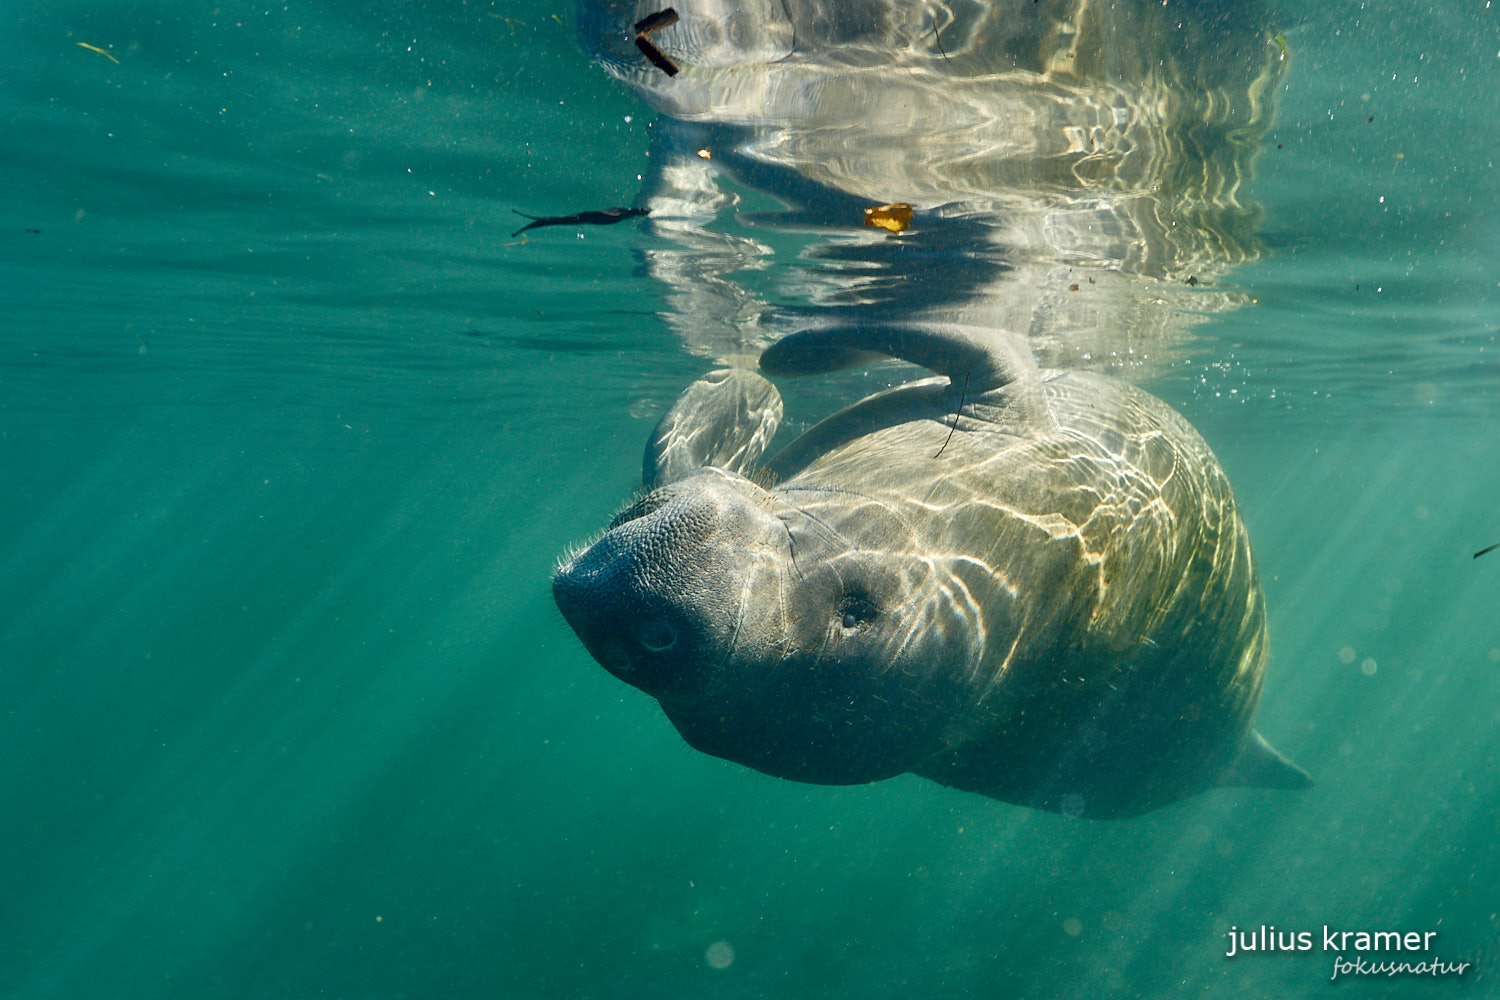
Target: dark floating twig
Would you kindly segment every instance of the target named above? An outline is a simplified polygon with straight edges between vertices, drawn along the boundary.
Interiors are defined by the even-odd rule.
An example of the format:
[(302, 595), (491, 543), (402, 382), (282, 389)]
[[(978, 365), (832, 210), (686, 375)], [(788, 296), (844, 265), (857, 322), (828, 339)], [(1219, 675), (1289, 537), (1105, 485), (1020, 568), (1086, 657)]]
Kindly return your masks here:
[(933, 20), (933, 32), (937, 45), (942, 56), (945, 61), (950, 61), (943, 46), (938, 26), (936, 13), (934, 13)]
[(549, 226), (578, 224), (597, 225), (611, 225), (636, 217), (648, 215), (648, 209), (638, 208), (613, 207), (599, 211), (587, 211), (564, 216), (542, 217), (531, 216), (514, 209), (514, 213), (533, 220), (513, 233), (513, 237), (531, 229)]
[(1477, 559), (1477, 558), (1497, 549), (1500, 549), (1500, 543), (1496, 543), (1480, 550), (1474, 553), (1473, 558)]
[(649, 35), (658, 30), (671, 26), (678, 21), (678, 15), (674, 8), (667, 8), (648, 16), (635, 23), (634, 28), (636, 35), (634, 40), (637, 48), (650, 62), (670, 77), (677, 75), (680, 71), (679, 67), (649, 39)]
[(952, 424), (946, 437), (938, 452), (934, 455), (934, 459), (940, 457), (947, 446), (952, 437), (960, 418), (970, 373), (966, 371), (965, 378)]
[(648, 35), (658, 30), (671, 26), (679, 20), (678, 15), (674, 8), (667, 8), (655, 13), (651, 14), (635, 23), (633, 29), (637, 34)]
[(670, 77), (677, 75), (681, 69), (644, 35), (637, 35), (635, 39), (636, 46), (650, 62)]

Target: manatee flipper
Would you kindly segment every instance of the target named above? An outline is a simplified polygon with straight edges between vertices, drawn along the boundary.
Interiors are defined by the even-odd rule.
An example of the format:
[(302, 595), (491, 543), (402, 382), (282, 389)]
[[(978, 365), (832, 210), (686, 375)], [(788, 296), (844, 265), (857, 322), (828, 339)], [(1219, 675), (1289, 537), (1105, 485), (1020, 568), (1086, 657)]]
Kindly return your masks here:
[(1303, 789), (1311, 786), (1313, 782), (1309, 774), (1276, 750), (1256, 730), (1251, 730), (1238, 757), (1220, 776), (1217, 783), (1226, 787), (1253, 787), (1279, 789)]
[(643, 485), (649, 490), (665, 485), (707, 465), (747, 476), (774, 435), (783, 414), (782, 399), (774, 386), (759, 374), (745, 369), (722, 369), (707, 373), (686, 389), (659, 422), (647, 443), (643, 464)]
[(1037, 380), (1037, 367), (1022, 338), (1003, 331), (950, 325), (939, 327), (879, 327), (857, 326), (805, 331), (789, 335), (768, 348), (760, 358), (760, 368), (768, 374), (793, 376), (826, 373), (888, 357), (904, 359), (950, 379), (955, 384), (967, 382), (969, 390), (977, 394), (1017, 382)]

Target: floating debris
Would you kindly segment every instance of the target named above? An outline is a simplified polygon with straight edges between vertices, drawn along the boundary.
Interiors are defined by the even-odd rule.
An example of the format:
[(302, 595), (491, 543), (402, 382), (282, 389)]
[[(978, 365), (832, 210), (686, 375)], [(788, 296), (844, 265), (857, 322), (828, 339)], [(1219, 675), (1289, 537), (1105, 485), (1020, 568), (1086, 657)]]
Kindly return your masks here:
[(631, 218), (648, 215), (648, 209), (638, 208), (612, 207), (598, 211), (587, 211), (563, 216), (541, 217), (532, 216), (513, 209), (514, 213), (532, 221), (514, 232), (513, 237), (531, 229), (559, 225), (612, 225)]
[(678, 21), (678, 15), (674, 8), (667, 8), (642, 19), (634, 24), (636, 48), (654, 65), (670, 77), (677, 75), (681, 71), (679, 67), (649, 39), (649, 35), (658, 30), (671, 26)]
[(934, 15), (933, 22), (933, 34), (940, 52), (945, 62), (950, 60), (943, 46), (936, 15)]
[(908, 228), (913, 216), (913, 206), (906, 203), (893, 203), (864, 209), (864, 226), (885, 229), (893, 233), (899, 233)]
[(648, 16), (635, 23), (633, 30), (638, 34), (648, 35), (656, 31), (670, 26), (676, 23), (679, 18), (674, 8), (667, 8)]
[(1473, 558), (1477, 559), (1477, 558), (1497, 549), (1500, 549), (1500, 543), (1496, 543), (1480, 550), (1474, 553)]
[(109, 59), (112, 62), (118, 65), (120, 61), (111, 53), (104, 48), (84, 42), (76, 42), (78, 46), (102, 55)]
[(971, 372), (966, 372), (957, 407), (955, 411), (953, 421), (950, 426), (948, 434), (939, 450), (933, 457), (939, 458), (947, 446), (952, 437), (960, 418), (963, 405)]

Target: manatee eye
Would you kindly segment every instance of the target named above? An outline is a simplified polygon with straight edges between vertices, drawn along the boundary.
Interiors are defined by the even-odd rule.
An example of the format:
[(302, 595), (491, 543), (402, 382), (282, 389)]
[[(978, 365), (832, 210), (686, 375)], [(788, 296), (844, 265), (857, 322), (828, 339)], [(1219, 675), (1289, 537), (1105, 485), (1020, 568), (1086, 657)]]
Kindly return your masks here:
[(854, 630), (870, 622), (878, 616), (878, 608), (866, 597), (858, 595), (847, 595), (837, 608), (834, 622), (846, 632)]
[(677, 643), (677, 630), (667, 623), (659, 621), (653, 621), (643, 626), (639, 634), (640, 642), (645, 649), (654, 653), (660, 653), (668, 651)]

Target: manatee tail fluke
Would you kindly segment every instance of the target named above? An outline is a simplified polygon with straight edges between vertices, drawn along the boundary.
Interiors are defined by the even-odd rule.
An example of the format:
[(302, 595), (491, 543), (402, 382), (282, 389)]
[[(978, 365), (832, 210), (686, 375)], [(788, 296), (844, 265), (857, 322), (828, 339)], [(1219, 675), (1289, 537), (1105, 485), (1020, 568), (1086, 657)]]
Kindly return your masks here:
[(1218, 784), (1228, 787), (1252, 787), (1291, 790), (1309, 788), (1314, 782), (1308, 773), (1272, 747), (1257, 731), (1252, 730), (1239, 755), (1220, 778)]

